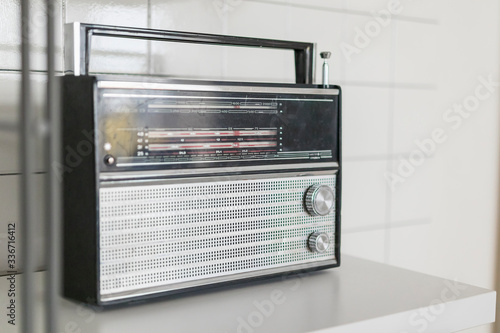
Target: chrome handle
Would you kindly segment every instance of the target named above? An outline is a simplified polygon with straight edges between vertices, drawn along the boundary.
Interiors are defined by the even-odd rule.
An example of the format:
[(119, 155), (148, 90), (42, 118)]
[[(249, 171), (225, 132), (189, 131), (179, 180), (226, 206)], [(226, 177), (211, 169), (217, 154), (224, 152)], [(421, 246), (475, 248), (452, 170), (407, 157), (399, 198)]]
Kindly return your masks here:
[(296, 83), (313, 84), (314, 44), (310, 43), (267, 39), (208, 34), (162, 30), (87, 24), (76, 22), (66, 24), (65, 35), (65, 72), (76, 76), (89, 74), (89, 68), (91, 41), (92, 36), (99, 36), (121, 38), (128, 38), (148, 40), (203, 44), (282, 49), (294, 50), (295, 60)]

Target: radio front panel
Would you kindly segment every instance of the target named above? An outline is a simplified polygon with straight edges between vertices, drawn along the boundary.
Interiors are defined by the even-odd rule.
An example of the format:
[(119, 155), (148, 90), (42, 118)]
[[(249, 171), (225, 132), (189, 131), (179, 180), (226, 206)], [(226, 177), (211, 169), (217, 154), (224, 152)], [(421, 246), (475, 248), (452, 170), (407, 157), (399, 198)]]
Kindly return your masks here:
[(308, 236), (314, 232), (326, 233), (331, 240), (335, 238), (335, 211), (334, 207), (326, 216), (312, 217), (304, 208), (303, 198), (308, 188), (315, 184), (321, 184), (334, 189), (336, 176), (328, 172), (322, 175), (282, 177), (275, 175), (270, 178), (243, 179), (247, 177), (231, 177), (227, 180), (215, 181), (211, 179), (194, 183), (159, 184), (100, 187), (100, 292), (102, 301), (113, 300), (162, 291), (174, 290), (182, 287), (198, 285), (212, 281), (255, 276), (255, 272), (285, 272), (293, 265), (307, 264), (311, 267), (337, 263), (333, 246), (323, 253), (311, 252), (307, 245)]
[[(223, 87), (218, 87), (217, 91), (198, 91), (189, 89), (209, 89), (210, 87), (193, 86), (183, 87), (164, 85), (162, 90), (144, 89), (122, 89), (117, 85), (113, 88), (98, 89), (99, 98), (97, 119), (101, 138), (99, 147), (101, 160), (100, 168), (101, 172), (130, 170), (217, 167), (282, 163), (337, 162), (337, 136), (338, 118), (331, 116), (338, 113), (338, 93), (335, 89), (320, 95), (311, 93), (310, 88), (301, 92), (297, 88), (288, 90), (268, 88), (255, 92), (247, 92), (245, 87), (230, 87), (227, 92)], [(101, 82), (102, 87), (114, 87), (108, 82)]]
[(312, 85), (240, 84), (162, 80), (143, 82), (119, 78), (65, 76), (64, 81), (64, 148), (76, 150), (91, 138), (94, 150), (83, 156), (77, 165), (64, 170), (64, 295), (72, 299), (98, 305), (110, 305), (272, 276), (298, 271), (309, 271), (339, 266), (340, 262), (340, 204), (341, 186), (340, 131), (340, 88), (327, 89)]

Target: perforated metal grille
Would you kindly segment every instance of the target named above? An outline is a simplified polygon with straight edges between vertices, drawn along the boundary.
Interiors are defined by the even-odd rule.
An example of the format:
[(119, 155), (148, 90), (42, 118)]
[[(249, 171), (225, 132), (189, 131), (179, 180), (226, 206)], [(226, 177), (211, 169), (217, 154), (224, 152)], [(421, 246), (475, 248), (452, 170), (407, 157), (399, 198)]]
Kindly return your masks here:
[(111, 187), (100, 189), (100, 285), (101, 295), (110, 294), (240, 273), (334, 258), (333, 246), (325, 254), (317, 254), (309, 251), (306, 244), (308, 236), (314, 231), (327, 232), (333, 241), (335, 225), (334, 210), (327, 216), (313, 217), (305, 212), (303, 202), (304, 193), (312, 184), (323, 184), (335, 188), (335, 175), (302, 177), (163, 185)]

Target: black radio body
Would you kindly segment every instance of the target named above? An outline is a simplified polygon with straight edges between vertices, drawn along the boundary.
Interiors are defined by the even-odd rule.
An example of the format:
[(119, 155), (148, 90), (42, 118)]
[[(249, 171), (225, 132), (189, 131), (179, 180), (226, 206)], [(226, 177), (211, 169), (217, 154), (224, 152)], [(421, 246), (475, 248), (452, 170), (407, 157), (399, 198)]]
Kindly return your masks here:
[(326, 87), (312, 84), (270, 84), (194, 81), (109, 76), (69, 75), (63, 78), (63, 144), (66, 163), (64, 170), (64, 295), (72, 299), (98, 305), (108, 305), (280, 275), (297, 271), (309, 271), (340, 266), (341, 142), (341, 89), (337, 86)]

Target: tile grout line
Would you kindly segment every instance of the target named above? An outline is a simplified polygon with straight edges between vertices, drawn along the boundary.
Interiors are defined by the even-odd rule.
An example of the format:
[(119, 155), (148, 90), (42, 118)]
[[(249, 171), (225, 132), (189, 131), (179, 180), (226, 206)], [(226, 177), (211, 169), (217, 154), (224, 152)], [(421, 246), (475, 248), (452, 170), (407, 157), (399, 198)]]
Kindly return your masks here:
[[(221, 77), (223, 78), (227, 78), (228, 74), (228, 48), (223, 46), (222, 51), (222, 56)], [(229, 35), (229, 11), (225, 10), (227, 11), (223, 11), (223, 13), (219, 18), (222, 22), (222, 34), (225, 35)]]
[[(290, 40), (292, 39), (291, 34), (293, 22), (293, 18), (291, 8), (289, 5), (290, 4), (290, 0), (285, 0), (284, 6), (285, 4), (286, 8), (286, 23), (285, 34), (284, 36), (286, 40)], [(287, 54), (283, 54), (284, 63), (286, 63), (286, 59), (288, 56)], [(313, 72), (314, 74), (316, 69), (313, 65)], [(315, 50), (316, 54), (317, 50)]]
[[(391, 236), (392, 203), (393, 197), (390, 186), (385, 184), (386, 198), (386, 202), (384, 242), (384, 261), (386, 264), (390, 264)], [(389, 130), (388, 141), (388, 151), (390, 157), (394, 154), (394, 140), (395, 108), (395, 88), (391, 87), (389, 94), (389, 122), (388, 126)], [(398, 32), (398, 23), (396, 21), (391, 27), (391, 51), (390, 74), (391, 82), (395, 85), (396, 69), (396, 63), (397, 59), (396, 48)], [(391, 171), (393, 167), (393, 160), (387, 160), (386, 172)]]
[(293, 20), (290, 3), (290, 0), (285, 0), (285, 3), (287, 15), (285, 35), (286, 40), (291, 40), (291, 33), (293, 24)]
[[(348, 86), (359, 86), (377, 88), (403, 89), (424, 90), (437, 90), (437, 87), (430, 85), (422, 84), (414, 83), (416, 84), (406, 83), (395, 83), (379, 82), (375, 82), (351, 81), (339, 80), (333, 83)], [(21, 69), (0, 69), (0, 74), (4, 74), (21, 73)], [(45, 74), (48, 72), (45, 70), (31, 70), (31, 73), (36, 73)], [(56, 73), (60, 74), (64, 74), (64, 70), (57, 70)], [(104, 74), (121, 74), (119, 73), (101, 73)], [(64, 54), (62, 59), (64, 63)], [(163, 75), (157, 75), (161, 77)]]
[(390, 88), (403, 89), (426, 90), (436, 90), (439, 88), (435, 85), (422, 83), (394, 82), (372, 81), (357, 81), (339, 80), (337, 83), (344, 85), (368, 87), (381, 88)]
[[(0, 69), (0, 74), (21, 74), (21, 70), (19, 69)], [(47, 71), (45, 70), (30, 70), (30, 73), (35, 74), (47, 74)], [(59, 73), (64, 73), (61, 71), (56, 71)]]
[[(432, 223), (431, 217), (426, 218), (406, 220), (393, 221), (390, 227), (391, 230), (410, 227), (414, 227), (428, 225)], [(341, 231), (345, 234), (353, 234), (365, 232), (378, 231), (385, 231), (387, 227), (387, 223), (375, 224), (377, 225), (354, 227), (348, 228)]]
[[(5, 173), (0, 173), (0, 177), (15, 176), (19, 176), (22, 174), (19, 172), (7, 172)], [(34, 174), (39, 175), (44, 175), (48, 173), (47, 171), (35, 171)]]
[[(290, 3), (289, 6), (304, 9), (308, 9), (320, 11), (325, 11), (334, 12), (342, 14), (354, 15), (368, 17), (373, 19), (373, 13), (364, 11), (342, 8), (337, 8), (318, 6), (294, 3)], [(401, 15), (399, 15), (394, 17), (394, 20), (410, 22), (423, 24), (436, 25), (440, 24), (437, 19), (432, 19)], [(250, 2), (276, 5), (281, 6), (284, 4), (276, 1), (268, 0), (247, 0)]]
[[(152, 73), (152, 41), (148, 40), (147, 43), (147, 71), (150, 76)], [(148, 29), (152, 29), (152, 13), (151, 0), (147, 0), (147, 27)]]
[[(352, 162), (381, 161), (391, 160), (392, 161), (402, 159), (406, 159), (410, 157), (411, 152), (406, 152), (404, 153), (394, 153), (391, 155), (387, 154), (387, 155), (383, 154), (377, 155), (365, 155), (343, 156), (343, 160), (348, 162)], [(435, 154), (432, 154), (432, 155), (424, 157), (424, 160), (431, 160), (435, 158)]]
[[(61, 25), (62, 41), (61, 45), (62, 45), (61, 59), (62, 69), (62, 74), (64, 74), (65, 68), (65, 59), (64, 55), (65, 51), (65, 30), (65, 25), (67, 18), (67, 0), (62, 0), (61, 5)], [(57, 70), (56, 73), (60, 73)]]
[[(345, 58), (343, 57), (338, 57), (338, 61), (340, 62), (339, 85), (345, 85), (347, 84), (346, 75), (345, 62), (344, 64)], [(346, 26), (345, 22), (346, 20), (345, 16), (341, 16), (340, 21), (340, 36), (342, 36), (342, 40), (346, 40), (346, 36), (347, 32), (345, 28)], [(346, 10), (346, 0), (342, 0), (342, 8)], [(335, 72), (333, 76), (335, 77)]]

